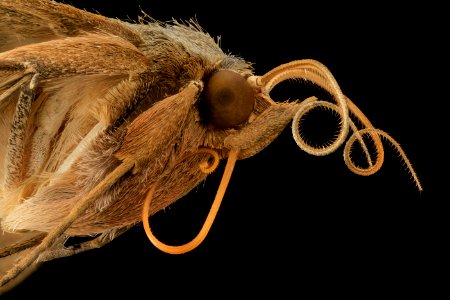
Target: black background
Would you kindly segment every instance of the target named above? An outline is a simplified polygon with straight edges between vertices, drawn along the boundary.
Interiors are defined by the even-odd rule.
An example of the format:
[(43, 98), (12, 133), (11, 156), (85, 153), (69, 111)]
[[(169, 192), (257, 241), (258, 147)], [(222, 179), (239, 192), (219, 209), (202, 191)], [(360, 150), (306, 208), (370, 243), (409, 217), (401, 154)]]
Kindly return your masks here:
[[(195, 19), (213, 36), (221, 36), (221, 48), (254, 63), (255, 73), (262, 74), (279, 65), (294, 60), (308, 58), (320, 61), (331, 70), (344, 93), (354, 101), (375, 126), (388, 132), (402, 145), (422, 182), (424, 190), (421, 194), (392, 146), (385, 142), (386, 159), (381, 171), (369, 177), (361, 177), (349, 172), (342, 159), (342, 148), (327, 157), (314, 157), (301, 151), (291, 137), (289, 125), (276, 141), (256, 156), (238, 162), (218, 216), (206, 240), (192, 252), (176, 256), (159, 252), (148, 240), (142, 227), (138, 226), (100, 249), (46, 263), (7, 296), (11, 298), (32, 297), (109, 297), (124, 295), (131, 299), (140, 295), (146, 298), (178, 296), (261, 295), (273, 292), (281, 298), (285, 295), (321, 297), (326, 294), (350, 296), (422, 294), (430, 297), (444, 281), (434, 274), (444, 267), (440, 257), (440, 240), (448, 237), (437, 235), (443, 225), (440, 204), (447, 196), (438, 193), (440, 174), (445, 168), (444, 134), (445, 120), (437, 117), (448, 94), (438, 90), (443, 82), (437, 70), (445, 71), (442, 40), (438, 33), (444, 26), (439, 16), (442, 9), (432, 5), (399, 7), (373, 2), (352, 5), (279, 1), (268, 3), (253, 1), (185, 1), (178, 3), (167, 1), (66, 1), (66, 3), (111, 17), (135, 20), (142, 10), (160, 21)], [(161, 240), (173, 244), (186, 242), (197, 233), (209, 210), (222, 170), (213, 174), (203, 186), (152, 218), (153, 228)], [(276, 96), (281, 100), (307, 97), (301, 86), (277, 90)]]

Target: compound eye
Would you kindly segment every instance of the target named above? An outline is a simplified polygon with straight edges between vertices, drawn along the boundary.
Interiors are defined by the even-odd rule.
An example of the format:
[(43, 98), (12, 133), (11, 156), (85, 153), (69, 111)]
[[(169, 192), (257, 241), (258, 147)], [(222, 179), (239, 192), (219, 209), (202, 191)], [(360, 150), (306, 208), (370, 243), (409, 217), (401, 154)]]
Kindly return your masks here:
[(254, 108), (255, 100), (255, 91), (242, 76), (235, 72), (228, 70), (220, 70), (211, 75), (205, 86), (203, 104), (203, 117), (206, 122), (220, 129), (226, 129), (236, 127), (247, 121)]

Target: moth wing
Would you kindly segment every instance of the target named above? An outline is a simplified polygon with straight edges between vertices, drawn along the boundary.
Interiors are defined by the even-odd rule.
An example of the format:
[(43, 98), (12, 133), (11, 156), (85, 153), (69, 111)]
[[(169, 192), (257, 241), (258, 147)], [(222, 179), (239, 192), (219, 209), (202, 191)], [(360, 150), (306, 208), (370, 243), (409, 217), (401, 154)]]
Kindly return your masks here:
[(79, 36), (88, 33), (105, 33), (117, 36), (127, 40), (136, 46), (141, 43), (141, 38), (121, 21), (117, 19), (108, 18), (100, 15), (81, 10), (65, 4), (52, 1), (42, 0), (29, 0), (25, 1), (9, 0), (1, 0), (0, 5), (0, 52), (8, 50), (20, 46), (52, 40), (61, 38)]
[[(41, 185), (47, 185), (57, 176), (67, 170), (93, 139), (127, 111), (134, 103), (136, 92), (139, 88), (144, 95), (140, 74), (150, 67), (148, 58), (126, 39), (101, 33), (86, 33), (80, 36), (76, 35), (61, 39), (66, 31), (60, 29), (52, 31), (52, 26), (45, 26), (42, 21), (44, 13), (37, 9), (40, 5), (57, 5), (49, 1), (27, 1), (13, 2), (20, 5), (20, 10), (14, 10), (10, 8), (12, 1), (0, 1), (0, 50), (13, 48), (0, 53), (0, 182), (0, 221), (6, 217), (13, 209), (34, 195)], [(0, 278), (6, 270), (10, 269), (28, 250), (24, 250), (12, 255), (5, 254), (4, 250), (22, 243), (32, 248), (36, 245), (27, 241), (39, 236), (42, 232), (29, 232), (5, 233), (3, 225), (0, 234)], [(24, 118), (17, 113), (17, 106), (24, 87), (32, 87), (34, 95), (30, 111), (25, 117), (26, 121), (25, 131), (17, 136), (24, 144), (24, 160), (12, 157), (9, 150), (15, 146), (10, 141), (13, 121), (17, 116)], [(32, 31), (17, 38), (15, 32), (4, 34), (9, 21), (2, 18), (7, 15), (16, 14), (40, 23)], [(9, 187), (4, 184), (9, 172), (9, 161), (21, 172), (16, 185)], [(24, 70), (31, 59), (25, 59), (26, 55), (35, 55), (32, 60), (45, 69), (37, 68), (34, 73)], [(65, 66), (66, 72), (56, 76), (40, 76), (42, 71), (55, 70), (62, 70)], [(76, 60), (64, 55), (73, 45), (79, 55)], [(80, 46), (91, 46), (90, 40), (103, 46), (94, 52), (90, 49), (83, 50)], [(67, 24), (73, 24), (76, 20), (69, 14)], [(38, 39), (31, 38), (35, 32), (39, 32)], [(32, 5), (36, 15), (27, 10)], [(0, 287), (0, 294), (9, 287)], [(121, 57), (120, 64), (114, 53)], [(38, 81), (32, 83), (35, 74)], [(29, 213), (43, 213), (38, 210)], [(16, 17), (13, 22), (20, 23)], [(60, 60), (51, 60), (57, 56)], [(15, 48), (21, 45), (28, 46)], [(107, 56), (102, 51), (108, 52)]]

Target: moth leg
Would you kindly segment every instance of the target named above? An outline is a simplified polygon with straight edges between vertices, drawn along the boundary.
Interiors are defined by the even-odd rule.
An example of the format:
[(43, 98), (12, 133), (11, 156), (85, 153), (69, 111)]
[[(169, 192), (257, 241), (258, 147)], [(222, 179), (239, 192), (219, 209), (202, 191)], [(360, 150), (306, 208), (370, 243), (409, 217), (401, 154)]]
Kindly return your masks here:
[[(26, 232), (14, 233), (0, 232), (0, 278), (23, 257), (27, 255), (35, 246), (39, 244), (46, 234), (41, 232)], [(17, 277), (6, 285), (0, 285), (0, 295), (16, 286), (37, 269), (39, 265), (37, 264), (26, 269)]]
[(26, 255), (0, 279), (0, 287), (7, 284), (18, 276), (38, 259), (40, 255), (52, 248), (55, 243), (60, 239), (63, 234), (73, 223), (79, 217), (84, 213), (86, 209), (90, 207), (98, 197), (111, 188), (112, 185), (116, 183), (118, 179), (133, 169), (135, 165), (135, 162), (131, 160), (126, 160), (120, 165), (92, 190), (89, 193), (85, 198), (81, 200), (74, 206), (70, 212), (62, 221), (59, 226), (50, 231), (40, 244), (35, 247)]
[(25, 68), (24, 76), (18, 80), (15, 84), (6, 91), (6, 95), (11, 94), (20, 87), (20, 91), (12, 122), (10, 135), (8, 140), (6, 161), (5, 168), (4, 186), (7, 190), (15, 187), (20, 183), (22, 175), (22, 166), (24, 155), (24, 146), (26, 129), (31, 109), (39, 79), (39, 72), (30, 73), (30, 65), (26, 65)]
[[(96, 200), (118, 182), (123, 175), (137, 173), (141, 160), (150, 156), (159, 146), (151, 143), (145, 145), (144, 149), (136, 149), (130, 141), (136, 141), (136, 136), (141, 138), (140, 130), (148, 130), (148, 128), (142, 125), (148, 116), (148, 110), (147, 114), (143, 113), (130, 124), (122, 146), (114, 155), (123, 162), (112, 171), (85, 196), (78, 200), (71, 209), (69, 213), (63, 218), (57, 226), (50, 230), (45, 238), (15, 265), (7, 271), (5, 275), (0, 278), (0, 286), (6, 285), (37, 261), (42, 254), (54, 247), (55, 242), (60, 242), (61, 237), (69, 227), (93, 205)], [(192, 107), (203, 87), (203, 82), (193, 81), (179, 93), (166, 98), (166, 101), (158, 102), (153, 108), (157, 108), (157, 114), (165, 113), (165, 110), (176, 106), (178, 111), (170, 116), (175, 122), (180, 122), (180, 118), (185, 117)], [(166, 130), (174, 130), (171, 121), (166, 127), (157, 126), (153, 131), (162, 136), (161, 139), (152, 140), (162, 144), (172, 141), (172, 135), (165, 141), (160, 140), (167, 135)]]
[(109, 230), (103, 233), (91, 240), (87, 241), (68, 247), (64, 247), (64, 240), (66, 240), (66, 237), (61, 237), (62, 241), (55, 243), (53, 247), (40, 255), (38, 259), (39, 262), (44, 262), (63, 257), (71, 256), (85, 251), (96, 249), (100, 248), (109, 243), (120, 235), (129, 230), (132, 226), (126, 226), (121, 228)]

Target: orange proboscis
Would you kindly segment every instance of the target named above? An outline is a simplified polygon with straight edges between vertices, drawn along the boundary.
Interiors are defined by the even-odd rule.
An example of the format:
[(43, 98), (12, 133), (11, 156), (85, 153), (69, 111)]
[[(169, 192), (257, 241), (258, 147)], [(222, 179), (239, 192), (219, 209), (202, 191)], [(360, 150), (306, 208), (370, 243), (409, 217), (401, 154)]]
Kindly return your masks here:
[[(150, 227), (149, 216), (150, 218), (150, 206), (155, 191), (159, 183), (154, 184), (147, 194), (143, 205), (142, 218), (144, 229), (150, 241), (155, 247), (164, 252), (171, 254), (182, 254), (191, 251), (201, 244), (206, 237), (213, 223), (216, 216), (232, 174), (240, 150), (231, 149), (229, 153), (227, 164), (211, 208), (203, 225), (196, 237), (186, 244), (174, 246), (163, 243), (154, 235)], [(210, 153), (214, 158), (214, 163), (210, 166), (206, 166), (202, 163), (200, 166), (201, 171), (205, 173), (211, 173), (218, 165), (219, 161), (219, 157), (216, 151), (209, 149), (199, 149), (195, 154), (201, 152)]]

